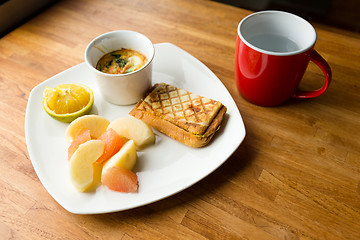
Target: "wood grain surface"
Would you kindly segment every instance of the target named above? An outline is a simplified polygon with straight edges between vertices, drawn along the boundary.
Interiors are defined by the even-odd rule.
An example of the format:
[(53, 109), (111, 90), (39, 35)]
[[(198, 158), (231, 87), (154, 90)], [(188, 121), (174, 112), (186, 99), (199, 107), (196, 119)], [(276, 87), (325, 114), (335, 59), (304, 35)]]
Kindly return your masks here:
[[(360, 239), (360, 34), (314, 24), (318, 35), (316, 49), (329, 63), (333, 72), (333, 81), (326, 94), (311, 100), (295, 100), (279, 107), (269, 108), (259, 107), (246, 102), (237, 92), (234, 80), (234, 56), (237, 22), (252, 12), (210, 1), (200, 0), (141, 0), (125, 1), (103, 0), (63, 0), (0, 39), (0, 239), (267, 239), (334, 239), (339, 240)], [(117, 213), (94, 215), (78, 215), (67, 212), (49, 194), (38, 179), (28, 155), (24, 134), (24, 121), (27, 101), (32, 88), (56, 74), (84, 61), (83, 56), (85, 48), (91, 39), (105, 32), (120, 29), (127, 29), (143, 33), (155, 43), (170, 42), (185, 50), (208, 66), (222, 81), (236, 102), (245, 123), (247, 135), (243, 143), (221, 167), (197, 184), (173, 196), (149, 205)], [(322, 85), (323, 77), (321, 70), (311, 63), (300, 87), (304, 89), (313, 89)]]

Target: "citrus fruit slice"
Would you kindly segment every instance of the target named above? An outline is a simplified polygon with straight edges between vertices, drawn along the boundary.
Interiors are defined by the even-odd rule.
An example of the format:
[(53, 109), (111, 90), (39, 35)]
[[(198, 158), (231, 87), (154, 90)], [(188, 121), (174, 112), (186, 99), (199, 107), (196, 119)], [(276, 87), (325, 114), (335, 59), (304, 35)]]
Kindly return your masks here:
[(101, 172), (99, 169), (101, 168), (101, 164), (97, 164), (96, 161), (103, 153), (105, 144), (102, 140), (89, 140), (79, 146), (72, 156), (69, 161), (70, 169), (70, 175), (71, 181), (78, 191), (82, 192), (87, 191), (91, 189), (95, 186), (97, 186), (98, 182), (101, 178)]
[(101, 180), (102, 184), (109, 188), (110, 190), (127, 193), (133, 192), (137, 192), (138, 190), (138, 180), (137, 175), (133, 172), (127, 169), (115, 166), (114, 166), (105, 172), (107, 173), (102, 175)]
[(91, 140), (90, 130), (88, 129), (84, 129), (81, 133), (81, 134), (77, 136), (71, 144), (68, 149), (68, 159), (69, 161), (74, 152), (78, 149), (79, 145), (88, 141)]
[(75, 119), (90, 112), (92, 108), (94, 100), (94, 94), (90, 88), (82, 84), (61, 84), (53, 88), (47, 87), (44, 88), (43, 97), (43, 107), (46, 112), (52, 117), (57, 120), (64, 122), (71, 122)]
[(99, 137), (98, 140), (101, 140), (105, 142), (105, 147), (104, 152), (97, 161), (97, 163), (102, 163), (106, 161), (111, 157), (118, 152), (125, 143), (126, 139), (117, 134), (114, 130), (110, 128)]
[(91, 137), (96, 139), (100, 137), (107, 129), (107, 128), (110, 123), (111, 122), (104, 117), (97, 115), (86, 115), (78, 118), (71, 122), (68, 126), (65, 132), (65, 139), (67, 142), (71, 142), (86, 129), (89, 129)]
[(130, 117), (125, 117), (119, 118), (113, 121), (109, 124), (108, 129), (111, 128), (113, 129), (121, 136), (134, 140), (136, 147), (141, 148), (149, 144), (151, 144), (155, 142), (155, 137), (151, 127), (143, 121), (133, 117), (129, 116)]

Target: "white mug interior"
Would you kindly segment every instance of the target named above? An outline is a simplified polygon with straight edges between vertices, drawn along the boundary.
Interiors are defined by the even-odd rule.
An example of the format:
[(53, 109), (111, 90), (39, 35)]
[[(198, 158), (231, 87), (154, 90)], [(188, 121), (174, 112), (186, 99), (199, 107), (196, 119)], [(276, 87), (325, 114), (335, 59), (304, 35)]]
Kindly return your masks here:
[(239, 23), (237, 31), (240, 38), (245, 44), (255, 50), (266, 54), (283, 56), (286, 55), (294, 55), (306, 51), (314, 46), (317, 37), (316, 32), (312, 25), (302, 18), (293, 14), (280, 11), (260, 11), (262, 12), (257, 12), (246, 17)]

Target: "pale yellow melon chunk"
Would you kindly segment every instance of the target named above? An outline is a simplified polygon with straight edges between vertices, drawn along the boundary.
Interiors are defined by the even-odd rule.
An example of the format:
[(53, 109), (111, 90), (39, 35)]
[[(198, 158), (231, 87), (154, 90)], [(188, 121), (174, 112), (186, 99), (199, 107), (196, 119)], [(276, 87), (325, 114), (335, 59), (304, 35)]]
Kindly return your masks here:
[(68, 142), (72, 142), (84, 129), (88, 129), (90, 130), (90, 134), (92, 138), (98, 138), (103, 133), (107, 130), (107, 128), (110, 123), (111, 122), (104, 117), (97, 115), (86, 115), (76, 119), (72, 122), (69, 125), (66, 130), (65, 135), (65, 140)]
[(136, 163), (137, 159), (136, 147), (133, 140), (129, 140), (123, 145), (121, 149), (106, 162), (103, 167), (102, 174), (102, 175), (106, 174), (106, 171), (111, 168), (115, 166), (131, 170), (133, 169)]
[(100, 140), (91, 140), (79, 145), (79, 147), (72, 156), (69, 161), (70, 167), (70, 178), (72, 183), (78, 191), (83, 192), (93, 189), (99, 182), (101, 178), (101, 164), (97, 164), (96, 161), (104, 152), (105, 143)]
[(155, 141), (155, 137), (152, 128), (147, 124), (141, 120), (138, 119), (130, 116), (129, 117), (125, 117), (119, 118), (111, 122), (108, 126), (108, 128), (111, 128), (116, 131), (119, 135), (133, 140), (136, 146), (136, 147), (140, 148), (145, 146), (149, 144), (153, 144)]

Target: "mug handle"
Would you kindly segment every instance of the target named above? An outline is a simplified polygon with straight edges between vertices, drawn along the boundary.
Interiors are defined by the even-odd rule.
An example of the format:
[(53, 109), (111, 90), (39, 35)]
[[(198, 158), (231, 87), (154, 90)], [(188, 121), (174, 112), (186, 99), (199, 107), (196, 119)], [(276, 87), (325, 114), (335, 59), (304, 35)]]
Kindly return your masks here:
[(332, 77), (332, 73), (330, 67), (324, 58), (321, 57), (319, 53), (315, 50), (313, 50), (310, 55), (310, 60), (314, 62), (323, 72), (325, 76), (325, 82), (323, 86), (319, 89), (314, 91), (302, 91), (298, 90), (293, 94), (293, 98), (313, 98), (318, 96), (324, 93), (327, 89), (331, 81)]

